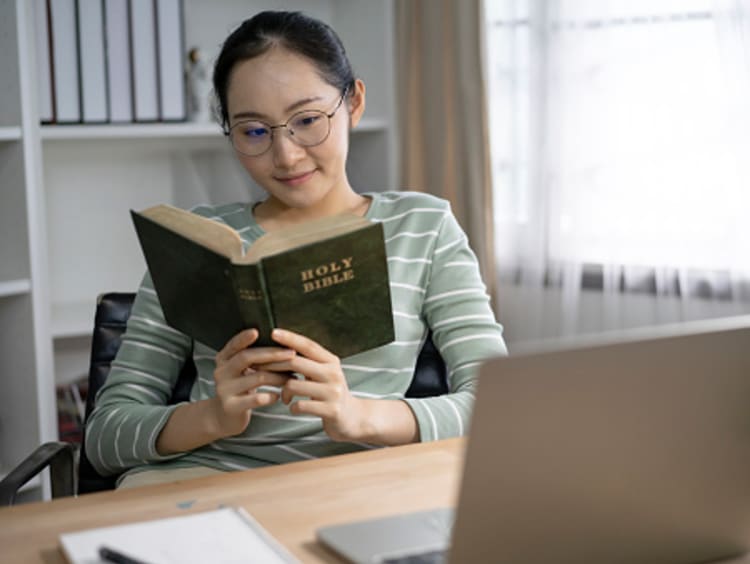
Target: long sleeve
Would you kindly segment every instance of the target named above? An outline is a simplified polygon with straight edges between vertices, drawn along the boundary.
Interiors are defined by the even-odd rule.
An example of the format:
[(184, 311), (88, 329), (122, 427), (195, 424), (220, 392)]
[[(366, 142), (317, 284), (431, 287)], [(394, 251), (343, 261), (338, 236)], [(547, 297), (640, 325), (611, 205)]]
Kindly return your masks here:
[(490, 357), (508, 354), (502, 335), (502, 327), (496, 322), (485, 286), (482, 282), (476, 257), (468, 244), (467, 238), (450, 210), (446, 208), (434, 242), (423, 304), (423, 313), (427, 324), (433, 333), (433, 339), (447, 366), (450, 393), (440, 397), (406, 400), (416, 415), (422, 441), (435, 440), (467, 434), (475, 396), (478, 368), (481, 361)]
[[(371, 193), (373, 201), (367, 217), (384, 225), (396, 340), (389, 344), (341, 360), (351, 392), (360, 398), (405, 400), (414, 412), (423, 442), (467, 434), (474, 397), (478, 363), (487, 357), (506, 354), (501, 328), (495, 321), (474, 256), (446, 201), (424, 194), (405, 192)], [(175, 407), (167, 404), (184, 361), (191, 353), (198, 373), (189, 401), (199, 401), (214, 397), (215, 352), (167, 325), (149, 277), (143, 278), (120, 350), (105, 385), (100, 391), (94, 411), (87, 424), (85, 451), (94, 466), (101, 474), (116, 474), (128, 469), (138, 471), (159, 462), (161, 467), (204, 465), (227, 471), (320, 457), (370, 448), (367, 444), (334, 442), (326, 435), (318, 417), (291, 415), (288, 406), (280, 402), (255, 410), (248, 428), (237, 436), (224, 438), (184, 454), (161, 456), (155, 450), (156, 440)], [(416, 359), (429, 330), (448, 367), (450, 393), (439, 398), (404, 399), (412, 378)], [(228, 204), (218, 207), (204, 206), (192, 211), (230, 225), (240, 233), (248, 245), (263, 234), (247, 204)]]
[(175, 406), (167, 404), (180, 371), (191, 349), (190, 338), (167, 325), (149, 277), (146, 275), (137, 294), (122, 342), (106, 382), (97, 395), (96, 407), (86, 425), (86, 453), (94, 468), (101, 474), (115, 474), (133, 466), (171, 459), (180, 455), (160, 456), (155, 449), (156, 440)]

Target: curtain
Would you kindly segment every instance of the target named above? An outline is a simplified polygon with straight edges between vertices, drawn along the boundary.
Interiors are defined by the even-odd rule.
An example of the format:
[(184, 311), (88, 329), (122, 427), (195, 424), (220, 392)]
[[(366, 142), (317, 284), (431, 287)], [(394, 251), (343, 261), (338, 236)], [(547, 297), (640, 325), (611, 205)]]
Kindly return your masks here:
[(402, 188), (430, 193), (450, 201), (453, 211), (466, 233), (479, 261), (483, 277), (489, 292), (493, 296), (495, 276), (492, 191), (488, 140), (484, 70), (484, 31), (482, 2), (478, 0), (401, 0), (395, 3), (396, 55), (397, 62), (401, 182)]
[(684, 298), (697, 295), (726, 300), (750, 299), (750, 158), (750, 0), (487, 0), (486, 15), (496, 254), (499, 278), (518, 284), (559, 287), (574, 302), (588, 284), (606, 292), (636, 290)]

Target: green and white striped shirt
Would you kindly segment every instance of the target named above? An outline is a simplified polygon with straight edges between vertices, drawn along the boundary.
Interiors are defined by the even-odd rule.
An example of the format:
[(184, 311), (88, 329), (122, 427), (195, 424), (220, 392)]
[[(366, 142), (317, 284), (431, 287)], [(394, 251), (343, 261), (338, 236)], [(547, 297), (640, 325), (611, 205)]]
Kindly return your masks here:
[[(467, 430), (474, 398), (478, 364), (485, 358), (507, 354), (501, 327), (494, 318), (476, 259), (447, 202), (427, 194), (408, 192), (366, 193), (373, 200), (365, 216), (384, 225), (396, 339), (393, 343), (340, 360), (352, 395), (378, 399), (404, 399), (415, 414), (422, 442), (463, 435)], [(182, 365), (191, 349), (198, 373), (189, 401), (197, 401), (214, 396), (214, 351), (167, 325), (150, 279), (146, 274), (137, 295), (119, 351), (87, 425), (85, 450), (94, 467), (102, 474), (115, 474), (123, 471), (201, 465), (223, 470), (244, 469), (373, 448), (368, 444), (333, 442), (324, 432), (319, 417), (292, 415), (283, 402), (254, 410), (250, 424), (242, 434), (220, 440), (183, 454), (160, 456), (155, 449), (156, 439), (175, 406), (166, 405)], [(450, 394), (437, 397), (415, 399), (403, 397), (412, 380), (416, 359), (430, 328), (434, 342), (447, 365)], [(224, 222), (237, 230), (248, 245), (265, 233), (252, 217), (252, 205), (243, 203), (218, 206), (198, 206), (193, 212)]]

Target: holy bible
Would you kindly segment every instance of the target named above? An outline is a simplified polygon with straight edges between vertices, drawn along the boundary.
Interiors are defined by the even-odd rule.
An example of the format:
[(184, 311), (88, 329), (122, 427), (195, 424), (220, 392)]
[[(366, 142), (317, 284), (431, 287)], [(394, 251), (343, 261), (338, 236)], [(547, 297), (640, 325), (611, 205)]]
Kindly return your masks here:
[(345, 357), (389, 343), (394, 339), (393, 317), (382, 224), (350, 214), (329, 217), (263, 235), (245, 251), (240, 234), (229, 226), (169, 205), (157, 205), (140, 212), (130, 211), (152, 281), (167, 322), (177, 329), (216, 350), (222, 349), (229, 339), (243, 329), (256, 328), (261, 333), (257, 345), (273, 345), (270, 335), (272, 328), (287, 329), (309, 337), (338, 356)]

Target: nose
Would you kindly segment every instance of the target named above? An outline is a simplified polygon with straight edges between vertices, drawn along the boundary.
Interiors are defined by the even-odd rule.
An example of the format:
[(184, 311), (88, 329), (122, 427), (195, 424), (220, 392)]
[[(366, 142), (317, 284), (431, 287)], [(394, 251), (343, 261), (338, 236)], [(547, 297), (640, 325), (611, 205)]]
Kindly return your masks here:
[(292, 138), (287, 128), (282, 128), (275, 132), (272, 141), (272, 152), (275, 166), (282, 168), (289, 168), (305, 156), (305, 149), (296, 143)]

